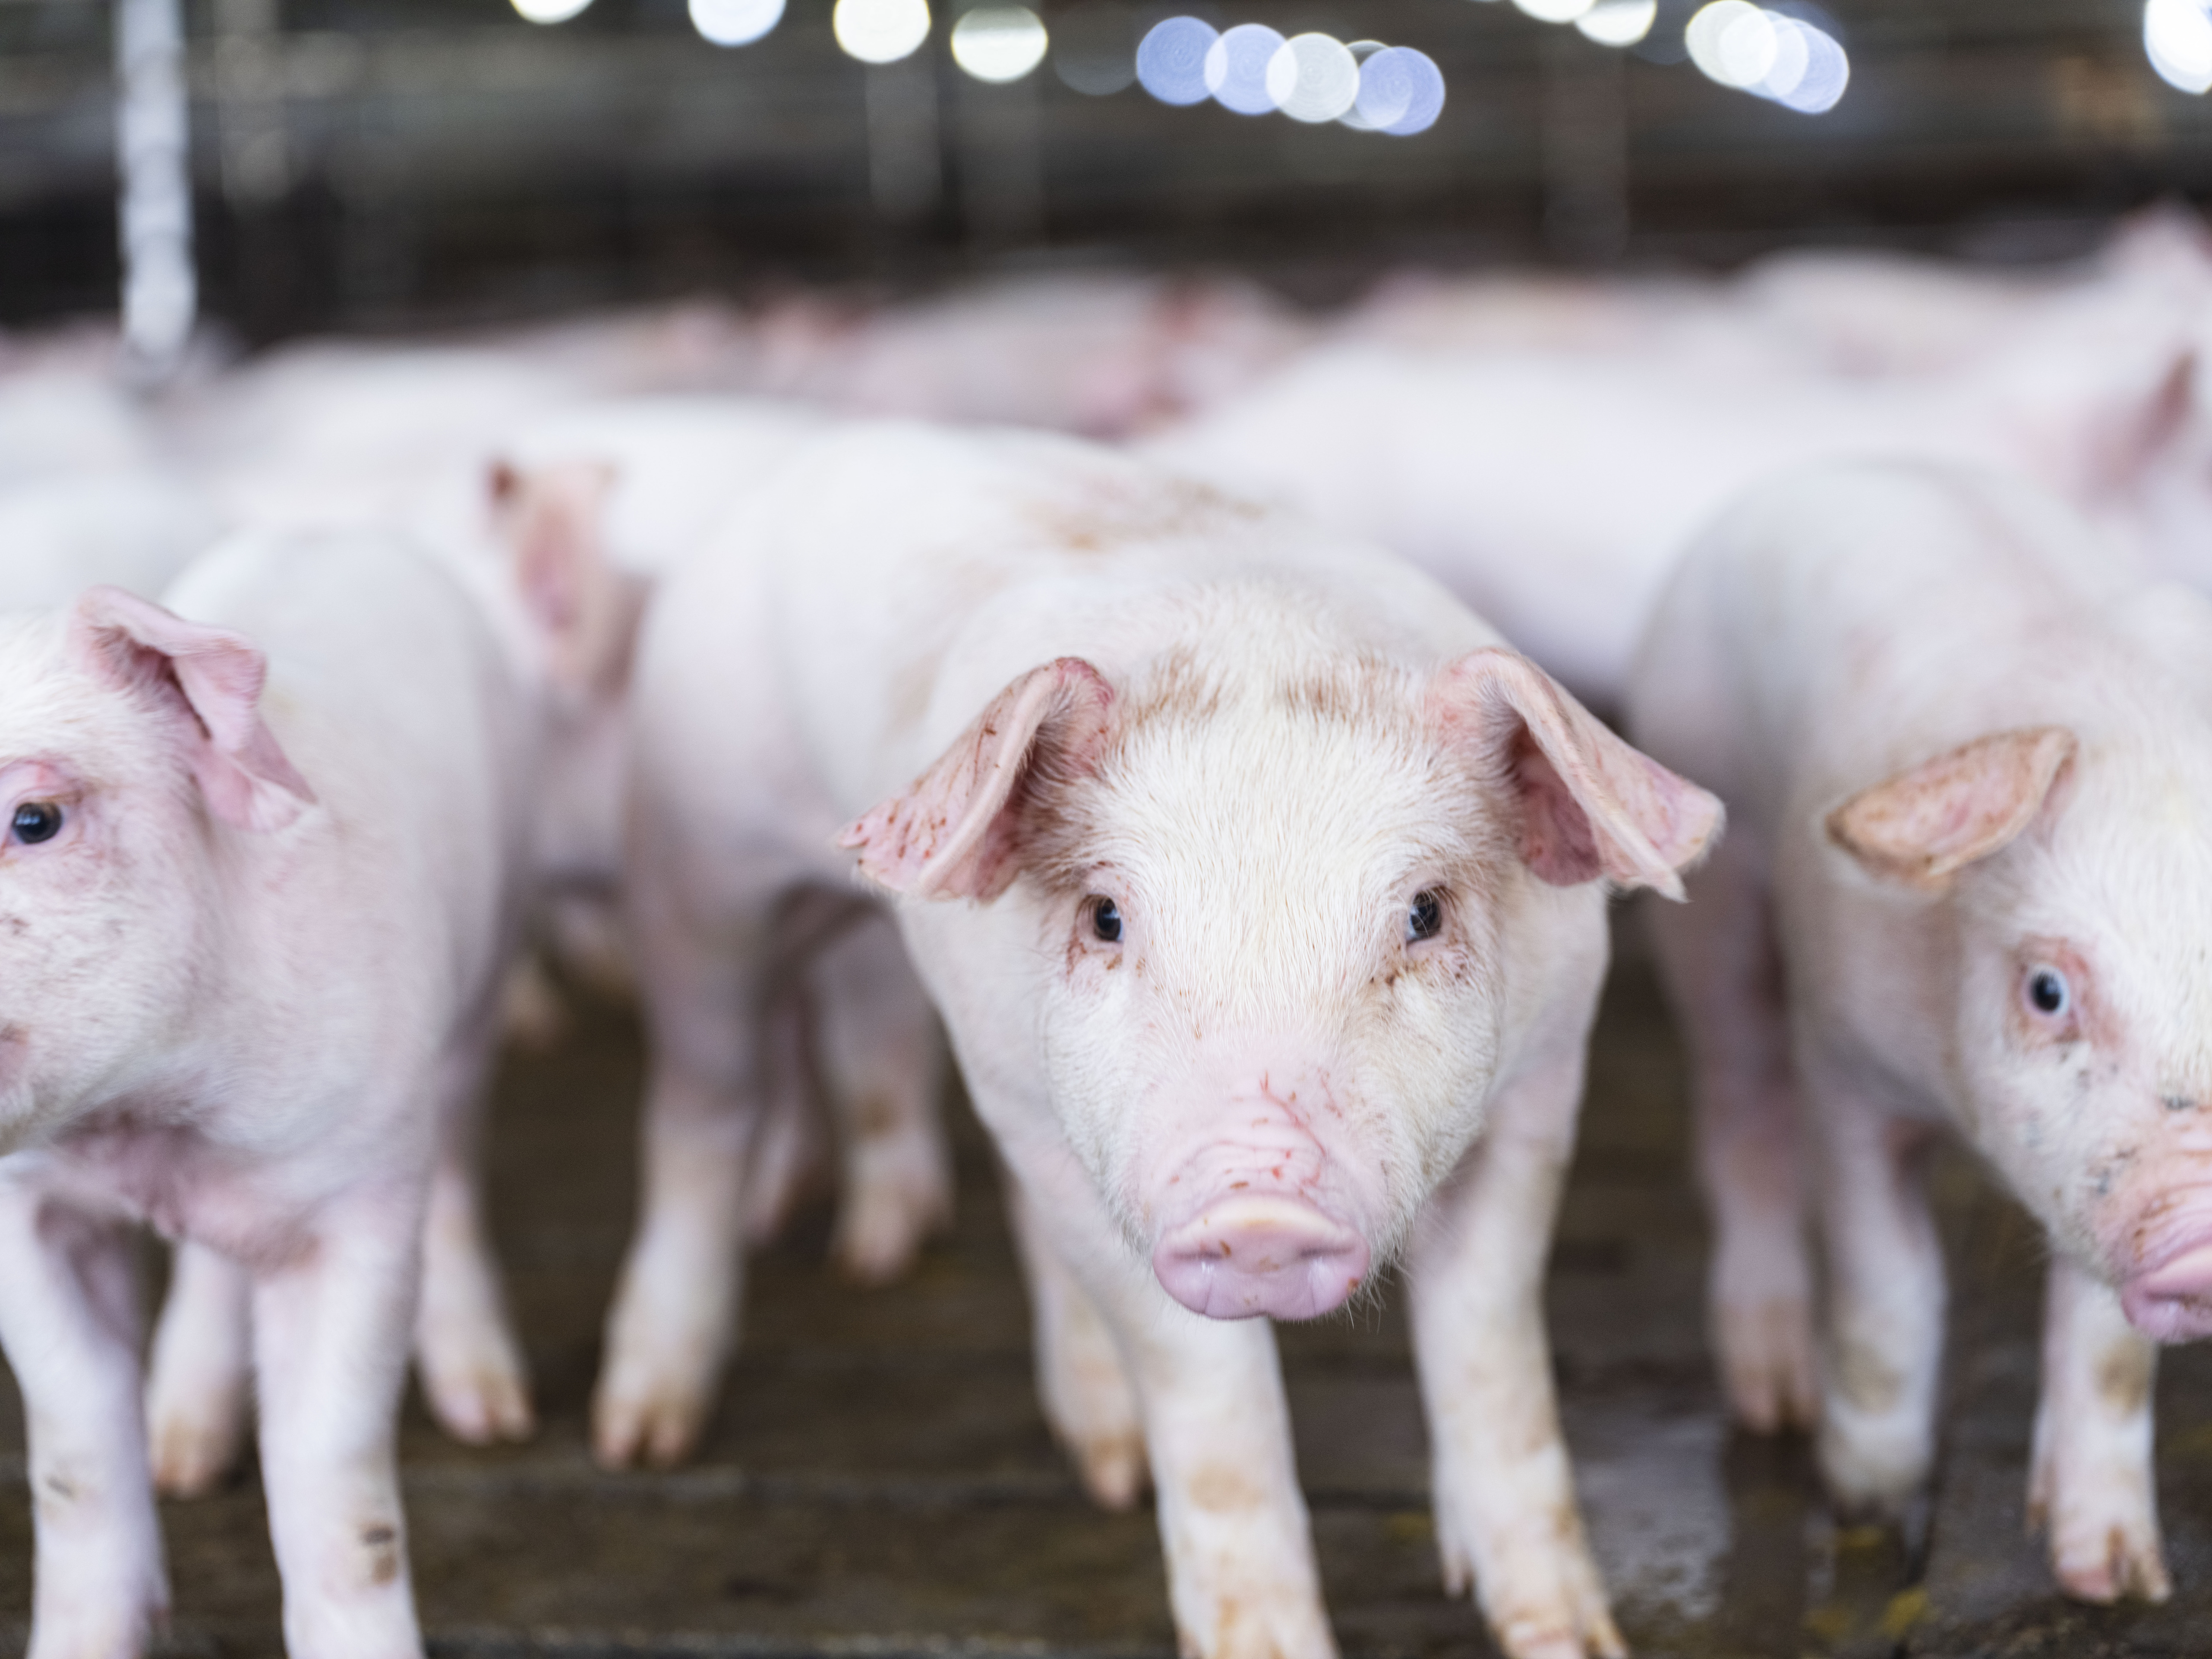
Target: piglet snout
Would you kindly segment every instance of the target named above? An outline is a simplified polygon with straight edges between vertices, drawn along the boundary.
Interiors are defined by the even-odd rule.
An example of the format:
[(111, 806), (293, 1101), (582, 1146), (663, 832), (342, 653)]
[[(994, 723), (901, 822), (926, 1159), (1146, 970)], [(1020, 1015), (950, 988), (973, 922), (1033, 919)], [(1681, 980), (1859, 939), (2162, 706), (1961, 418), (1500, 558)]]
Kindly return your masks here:
[(1370, 1249), (1362, 1236), (1303, 1200), (1285, 1195), (1236, 1193), (1203, 1207), (1194, 1218), (1164, 1234), (1155, 1249), (1152, 1265), (1162, 1285), (1182, 1305), (1208, 1318), (1235, 1319), (1263, 1316), (1293, 1320), (1317, 1317), (1344, 1304), (1370, 1270)]
[(2168, 1256), (2155, 1267), (2125, 1281), (2121, 1291), (2123, 1307), (2128, 1319), (2142, 1334), (2160, 1343), (2179, 1343), (2212, 1335), (2212, 1237), (2202, 1237)]

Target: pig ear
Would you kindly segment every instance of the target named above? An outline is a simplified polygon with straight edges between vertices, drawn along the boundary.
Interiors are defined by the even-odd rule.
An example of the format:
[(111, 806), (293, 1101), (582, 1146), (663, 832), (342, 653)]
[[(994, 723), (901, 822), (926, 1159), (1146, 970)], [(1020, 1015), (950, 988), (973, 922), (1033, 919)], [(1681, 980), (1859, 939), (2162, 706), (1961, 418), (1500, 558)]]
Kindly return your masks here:
[(1071, 656), (1031, 670), (1000, 693), (966, 731), (905, 793), (880, 804), (840, 834), (838, 846), (858, 850), (860, 873), (889, 890), (920, 898), (996, 898), (1012, 882), (1019, 869), (1018, 822), (1022, 794), (1040, 777), (1066, 779), (1094, 764), (1107, 737), (1113, 692), (1095, 667)]
[(1956, 871), (2005, 847), (2031, 824), (2078, 745), (2065, 728), (2047, 726), (2005, 732), (1977, 739), (1856, 793), (1832, 811), (1825, 823), (1829, 837), (1877, 877), (1929, 890), (1940, 890)]
[(612, 465), (594, 460), (570, 460), (525, 469), (504, 459), (493, 462), (486, 481), (495, 531), (507, 550), (514, 586), (546, 647), (552, 672), (564, 684), (582, 689), (617, 678), (629, 657), (633, 622), (626, 581), (603, 552), (605, 500), (617, 477)]
[(2097, 457), (2097, 486), (2114, 491), (2130, 488), (2154, 459), (2172, 447), (2186, 429), (2195, 410), (2199, 367), (2194, 346), (2184, 348), (2163, 362), (2148, 386), (2138, 385), (2125, 406), (2114, 411), (2099, 436), (2104, 452)]
[(196, 623), (116, 587), (95, 586), (79, 598), (70, 621), (71, 643), (90, 672), (117, 689), (154, 701), (176, 714), (185, 730), (189, 763), (210, 809), (218, 819), (240, 830), (264, 832), (283, 830), (317, 799), (263, 720), (258, 706), (267, 669), (264, 654), (238, 635)]
[(1520, 802), (1522, 856), (1534, 874), (1553, 885), (1573, 885), (1604, 876), (1626, 887), (1650, 887), (1678, 902), (1685, 896), (1679, 872), (1699, 856), (1718, 833), (1723, 812), (1719, 800), (1651, 760), (1613, 734), (1528, 659), (1509, 650), (1492, 647), (1477, 650), (1443, 670), (1430, 690), (1431, 715), (1452, 738), (1482, 752)]

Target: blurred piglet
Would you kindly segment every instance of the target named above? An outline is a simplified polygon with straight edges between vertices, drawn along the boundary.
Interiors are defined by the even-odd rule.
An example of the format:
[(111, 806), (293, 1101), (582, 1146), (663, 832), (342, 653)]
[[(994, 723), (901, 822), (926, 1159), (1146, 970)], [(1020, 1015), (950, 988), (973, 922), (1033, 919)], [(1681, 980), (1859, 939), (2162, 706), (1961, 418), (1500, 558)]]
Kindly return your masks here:
[[(2024, 483), (1960, 469), (1872, 464), (1805, 471), (1761, 487), (1694, 546), (1668, 587), (1638, 663), (1630, 703), (1638, 741), (1720, 790), (1733, 815), (1729, 841), (1688, 883), (1692, 903), (1655, 919), (1696, 1069), (1702, 1170), (1716, 1218), (1712, 1328), (1735, 1413), (1756, 1430), (1818, 1419), (1823, 1468), (1846, 1504), (1897, 1512), (1931, 1469), (1944, 1316), (1944, 1271), (1921, 1175), (1931, 1139), (1960, 1133), (2048, 1231), (2053, 1250), (2030, 1498), (2064, 1589), (2090, 1601), (2169, 1592), (2154, 1505), (2150, 1398), (2157, 1344), (2212, 1334), (2212, 968), (2203, 945), (2212, 878), (2212, 606), (2190, 592), (2128, 583), (2076, 516)], [(1827, 1269), (1824, 1341), (1815, 1344), (1798, 1144), (1802, 1126)]]
[(727, 553), (672, 576), (647, 621), (636, 673), (631, 905), (652, 1034), (653, 1212), (678, 1178), (738, 1182), (760, 1106), (758, 1006), (805, 938), (790, 896), (864, 877), (900, 899), (900, 922), (1006, 1169), (1035, 1308), (1044, 1407), (1101, 1501), (1132, 1504), (1151, 1466), (1182, 1651), (1206, 1658), (1332, 1654), (1267, 1316), (1307, 1320), (1345, 1307), (1402, 1259), (1435, 1448), (1437, 1528), (1448, 1583), (1476, 1587), (1499, 1642), (1516, 1656), (1621, 1651), (1581, 1528), (1554, 1404), (1541, 1310), (1542, 1269), (1582, 1091), (1585, 1042), (1606, 961), (1605, 884), (1672, 891), (1717, 825), (1717, 804), (1614, 738), (1472, 614), (1400, 561), (1067, 440), (887, 426), (848, 428), (800, 454), (726, 530)]
[[(143, 1650), (167, 1603), (142, 1409), (131, 1228), (145, 1224), (230, 1266), (251, 1296), (264, 1490), (284, 1591), (285, 1641), (294, 1655), (419, 1653), (392, 1439), (416, 1289), (427, 1185), (445, 1120), (475, 1088), (491, 1040), (500, 959), (514, 926), (530, 743), (526, 708), (477, 613), (437, 568), (381, 539), (234, 544), (193, 566), (161, 608), (112, 588), (92, 588), (64, 612), (0, 617), (0, 1337), (26, 1400), (37, 1557), (31, 1653), (126, 1654)], [(406, 641), (406, 673), (392, 673), (393, 641)]]

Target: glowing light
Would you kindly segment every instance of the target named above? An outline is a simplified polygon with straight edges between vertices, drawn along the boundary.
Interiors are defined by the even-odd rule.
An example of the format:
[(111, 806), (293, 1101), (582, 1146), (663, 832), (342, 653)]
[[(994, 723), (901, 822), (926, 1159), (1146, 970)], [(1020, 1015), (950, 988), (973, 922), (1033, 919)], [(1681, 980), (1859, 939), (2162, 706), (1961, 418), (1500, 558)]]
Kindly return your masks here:
[(1091, 96), (1109, 96), (1127, 88), (1136, 78), (1134, 52), (1137, 38), (1134, 19), (1128, 8), (1115, 0), (1093, 0), (1059, 12), (1051, 42), (1054, 69), (1060, 81), (1073, 90)]
[(964, 14), (954, 27), (951, 39), (951, 56), (961, 69), (979, 80), (997, 83), (1013, 82), (1030, 74), (1043, 60), (1048, 42), (1046, 27), (1035, 13), (1024, 6), (981, 6)]
[(565, 21), (577, 15), (589, 5), (591, 0), (513, 0), (514, 9), (526, 20), (535, 24), (550, 25)]
[(1355, 106), (1359, 88), (1359, 64), (1351, 50), (1326, 33), (1309, 33), (1290, 39), (1268, 63), (1266, 84), (1270, 98), (1284, 114), (1303, 123), (1317, 124), (1338, 119)]
[(909, 56), (927, 37), (931, 22), (927, 0), (837, 0), (832, 16), (833, 32), (841, 48), (850, 56), (865, 63), (881, 64), (895, 62)]
[(1773, 69), (1778, 53), (1777, 31), (1773, 17), (1747, 0), (1712, 0), (1691, 18), (1686, 35), (1691, 58), (1703, 73), (1720, 84), (1747, 90), (1757, 85)]
[(1553, 23), (1565, 23), (1574, 21), (1591, 8), (1595, 0), (1512, 0), (1515, 6), (1527, 15), (1543, 21)]
[(1408, 47), (1391, 47), (1372, 53), (1361, 65), (1357, 113), (1369, 126), (1394, 136), (1410, 137), (1429, 129), (1439, 117), (1446, 97), (1442, 71), (1427, 55)]
[(2212, 18), (2203, 0), (2145, 0), (2142, 27), (2145, 51), (2152, 66), (2160, 78), (2182, 91), (2201, 94), (2212, 88)]
[(1850, 74), (1848, 58), (1842, 46), (1829, 34), (1814, 26), (1793, 20), (1783, 20), (1790, 22), (1806, 46), (1807, 58), (1803, 70), (1787, 90), (1768, 90), (1766, 82), (1759, 89), (1790, 109), (1808, 115), (1823, 113), (1835, 106), (1848, 87)]
[(1278, 32), (1262, 24), (1249, 23), (1230, 28), (1212, 44), (1206, 55), (1204, 74), (1208, 92), (1224, 107), (1242, 115), (1261, 115), (1277, 107), (1268, 88), (1268, 65), (1286, 43)]
[(1206, 67), (1211, 51), (1220, 37), (1212, 26), (1195, 17), (1178, 16), (1164, 21), (1147, 33), (1139, 45), (1136, 58), (1136, 77), (1150, 94), (1161, 102), (1176, 106), (1190, 106), (1202, 101), (1209, 95)]
[(1627, 47), (1641, 42), (1649, 33), (1657, 16), (1656, 0), (1600, 0), (1575, 21), (1575, 27), (1585, 37), (1607, 46)]
[(748, 45), (761, 39), (775, 27), (785, 10), (785, 0), (689, 0), (690, 18), (699, 34), (714, 45), (726, 46)]

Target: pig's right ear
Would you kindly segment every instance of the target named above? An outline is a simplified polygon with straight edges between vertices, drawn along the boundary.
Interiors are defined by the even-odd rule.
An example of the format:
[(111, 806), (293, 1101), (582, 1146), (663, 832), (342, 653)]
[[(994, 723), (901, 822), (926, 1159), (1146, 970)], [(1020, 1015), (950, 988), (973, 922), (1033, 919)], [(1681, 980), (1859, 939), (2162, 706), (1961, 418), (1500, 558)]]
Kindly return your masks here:
[(95, 586), (80, 597), (70, 617), (70, 644), (81, 663), (99, 679), (173, 714), (185, 742), (189, 764), (213, 815), (234, 828), (259, 833), (281, 830), (296, 820), (317, 799), (262, 719), (258, 704), (267, 668), (264, 655), (240, 635), (190, 622), (119, 588)]
[(494, 532), (506, 549), (514, 587), (545, 647), (551, 672), (562, 683), (583, 690), (620, 678), (627, 664), (635, 619), (623, 577), (606, 557), (603, 549), (606, 500), (617, 477), (613, 465), (595, 460), (568, 460), (525, 468), (502, 459), (491, 463), (485, 480)]
[(883, 802), (842, 831), (836, 844), (860, 852), (858, 868), (866, 878), (890, 891), (923, 899), (997, 898), (1019, 873), (1019, 811), (1024, 794), (1040, 780), (1064, 781), (1090, 769), (1106, 744), (1113, 693), (1097, 669), (1082, 659), (1068, 657), (1031, 670), (1000, 693), (946, 752), (902, 793)]
[(1915, 766), (1852, 796), (1827, 815), (1826, 835), (1871, 874), (1924, 890), (1941, 891), (1957, 871), (2004, 848), (2030, 826), (2077, 748), (2076, 738), (2063, 727), (2046, 726), (2004, 732), (1984, 737)]

